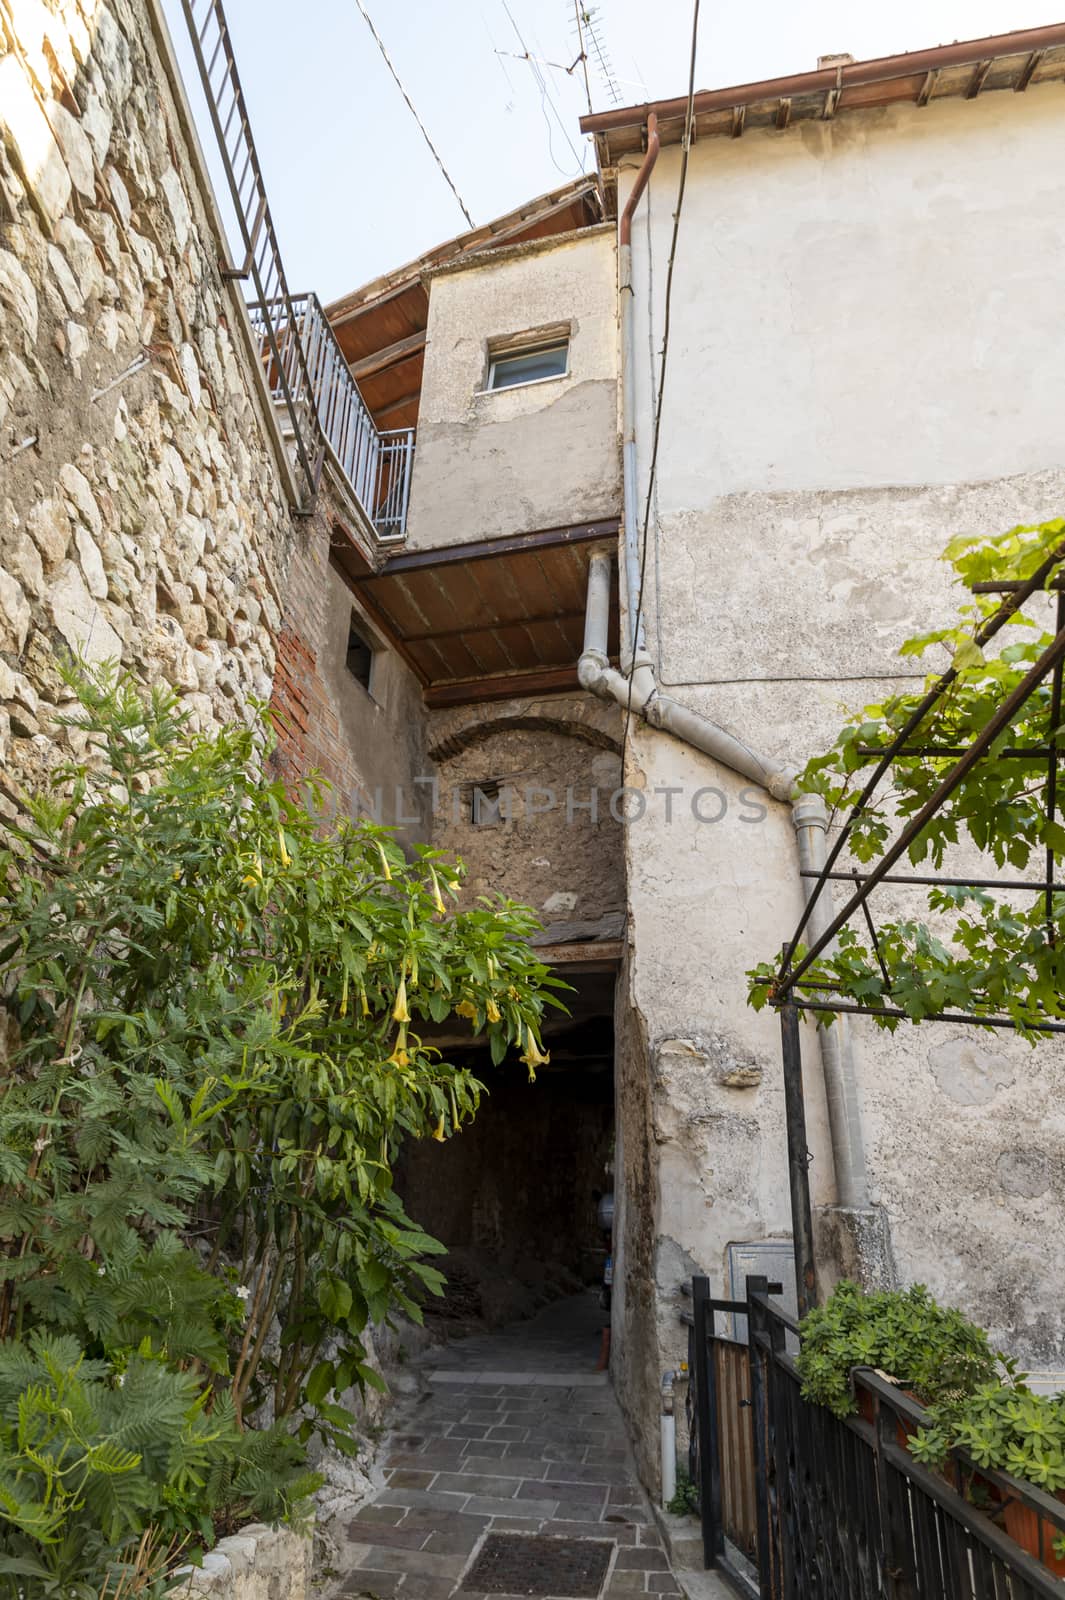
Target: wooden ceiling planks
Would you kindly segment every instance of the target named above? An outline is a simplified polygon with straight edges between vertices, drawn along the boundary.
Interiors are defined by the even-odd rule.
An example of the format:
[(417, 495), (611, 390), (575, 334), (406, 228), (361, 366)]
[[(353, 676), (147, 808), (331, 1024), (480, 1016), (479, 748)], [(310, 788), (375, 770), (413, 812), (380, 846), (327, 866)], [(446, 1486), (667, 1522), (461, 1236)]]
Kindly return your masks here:
[[(507, 691), (521, 694), (523, 685), (537, 685), (536, 693), (576, 687), (576, 663), (582, 647), (588, 564), (592, 551), (616, 549), (617, 521), (602, 521), (433, 551), (403, 552), (374, 573), (349, 575), (349, 585), (366, 606), (367, 612), (417, 672), (429, 704), (458, 704), (499, 697)], [(612, 649), (617, 650), (615, 600)]]

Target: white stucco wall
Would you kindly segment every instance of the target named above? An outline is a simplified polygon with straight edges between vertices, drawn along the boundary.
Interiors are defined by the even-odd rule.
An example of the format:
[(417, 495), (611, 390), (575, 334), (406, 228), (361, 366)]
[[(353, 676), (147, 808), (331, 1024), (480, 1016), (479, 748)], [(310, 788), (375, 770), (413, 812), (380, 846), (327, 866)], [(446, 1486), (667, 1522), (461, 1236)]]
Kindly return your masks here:
[[(1065, 438), (1060, 391), (1065, 105), (1058, 86), (916, 108), (843, 115), (834, 122), (696, 143), (691, 155), (675, 279), (668, 383), (644, 610), (661, 683), (762, 750), (801, 763), (832, 739), (846, 711), (899, 686), (898, 643), (949, 614), (955, 601), (937, 557), (958, 530), (993, 531), (1059, 514), (1065, 506)], [(626, 834), (634, 952), (629, 998), (642, 1017), (655, 1095), (660, 1369), (680, 1354), (671, 1290), (694, 1262), (722, 1286), (727, 1244), (786, 1232), (789, 1220), (777, 1023), (746, 1009), (743, 971), (777, 951), (796, 921), (799, 887), (788, 811), (772, 802), (763, 825), (740, 822), (739, 780), (662, 734), (642, 729), (630, 740), (628, 782), (644, 789), (683, 784), (670, 827), (658, 796)], [(966, 1307), (1034, 1365), (1063, 1367), (1060, 1263), (1065, 1243), (1062, 1050), (935, 1024), (887, 1036), (862, 1023), (856, 1031), (873, 1199), (887, 1206), (899, 1273)], [(633, 228), (640, 481), (646, 473), (680, 150), (664, 149)], [(815, 1204), (834, 1197), (813, 1033), (806, 1042)], [(687, 797), (701, 785), (717, 785), (730, 803), (720, 823), (695, 823)], [(761, 1083), (741, 1088), (720, 1078), (729, 1061), (763, 1068)], [(621, 173), (622, 205), (635, 169)]]
[[(615, 250), (612, 228), (606, 226), (493, 252), (432, 276), (426, 353), (408, 523), (408, 548), (441, 546), (538, 530), (617, 515), (620, 502), (616, 391)], [(498, 391), (484, 391), (490, 343), (565, 323), (570, 325), (569, 369), (565, 376)]]

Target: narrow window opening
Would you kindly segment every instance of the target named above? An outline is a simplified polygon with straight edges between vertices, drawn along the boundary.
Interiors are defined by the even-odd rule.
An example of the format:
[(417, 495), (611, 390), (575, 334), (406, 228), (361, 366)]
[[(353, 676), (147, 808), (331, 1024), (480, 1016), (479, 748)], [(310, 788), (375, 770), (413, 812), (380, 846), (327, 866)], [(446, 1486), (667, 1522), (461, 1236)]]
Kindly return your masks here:
[(350, 624), (346, 656), (346, 665), (348, 670), (357, 681), (369, 692), (373, 665), (374, 652), (372, 647), (360, 633), (352, 620)]
[(568, 370), (569, 339), (565, 338), (530, 348), (529, 346), (498, 350), (490, 356), (487, 389), (496, 390), (536, 382), (548, 378), (565, 376)]
[(486, 779), (471, 784), (469, 791), (470, 821), (474, 826), (485, 827), (499, 825), (505, 818), (504, 791), (500, 780)]

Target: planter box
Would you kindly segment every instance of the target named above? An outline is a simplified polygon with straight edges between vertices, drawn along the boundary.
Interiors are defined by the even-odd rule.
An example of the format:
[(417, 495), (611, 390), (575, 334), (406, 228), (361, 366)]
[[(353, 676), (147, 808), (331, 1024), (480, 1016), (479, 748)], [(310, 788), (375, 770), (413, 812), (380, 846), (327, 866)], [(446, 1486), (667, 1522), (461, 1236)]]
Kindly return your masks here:
[(200, 1596), (210, 1595), (212, 1600), (309, 1600), (313, 1545), (313, 1540), (284, 1527), (273, 1529), (263, 1524), (252, 1524), (223, 1539), (204, 1558), (202, 1568), (188, 1567), (181, 1570), (188, 1577), (170, 1592), (178, 1600), (199, 1600)]

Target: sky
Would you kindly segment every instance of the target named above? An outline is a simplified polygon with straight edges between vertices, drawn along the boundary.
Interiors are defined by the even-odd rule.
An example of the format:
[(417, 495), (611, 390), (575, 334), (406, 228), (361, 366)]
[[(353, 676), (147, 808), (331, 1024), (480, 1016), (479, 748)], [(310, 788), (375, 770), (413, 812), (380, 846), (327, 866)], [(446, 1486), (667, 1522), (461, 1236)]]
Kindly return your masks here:
[[(226, 0), (226, 11), (290, 289), (331, 300), (404, 263), (468, 226), (353, 0)], [(389, 54), (476, 224), (484, 223), (594, 167), (594, 153), (577, 125), (588, 103), (577, 50), (574, 0), (363, 0)], [(757, 0), (728, 7), (701, 0), (696, 87), (711, 89), (815, 68), (818, 55), (847, 50), (858, 59), (1057, 22), (1052, 0), (901, 0), (875, 5), (863, 0)], [(613, 70), (613, 89), (595, 63), (589, 67), (594, 110), (685, 94), (692, 34), (692, 0), (596, 0), (595, 31)], [(179, 0), (163, 0), (209, 161), (214, 162), (213, 137), (203, 109)]]

